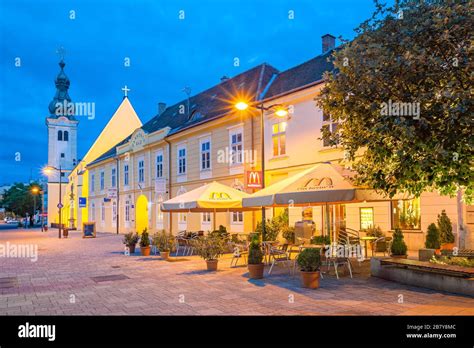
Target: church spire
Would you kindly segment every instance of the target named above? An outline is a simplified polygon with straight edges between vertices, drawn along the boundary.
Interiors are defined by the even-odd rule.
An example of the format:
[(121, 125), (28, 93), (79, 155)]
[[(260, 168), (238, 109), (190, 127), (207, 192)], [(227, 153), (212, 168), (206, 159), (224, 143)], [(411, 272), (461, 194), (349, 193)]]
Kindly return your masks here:
[(68, 105), (71, 103), (71, 99), (68, 93), (68, 90), (70, 85), (70, 81), (64, 71), (65, 64), (64, 59), (64, 49), (62, 47), (57, 51), (60, 55), (61, 59), (59, 63), (60, 71), (55, 80), (56, 91), (55, 95), (53, 99), (49, 105), (49, 111), (52, 117), (64, 116), (70, 119), (74, 119), (74, 110), (72, 105)]

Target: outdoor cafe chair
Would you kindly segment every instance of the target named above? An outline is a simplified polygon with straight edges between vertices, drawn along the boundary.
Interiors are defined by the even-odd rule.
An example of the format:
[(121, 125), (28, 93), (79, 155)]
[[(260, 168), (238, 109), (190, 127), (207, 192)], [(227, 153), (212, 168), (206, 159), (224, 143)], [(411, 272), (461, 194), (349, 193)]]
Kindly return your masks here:
[(230, 267), (236, 267), (239, 260), (242, 259), (244, 260), (244, 264), (247, 264), (248, 254), (248, 243), (242, 244), (229, 242), (232, 246), (233, 252), (233, 256), (231, 260)]
[(176, 242), (176, 256), (180, 256), (179, 255), (180, 250), (182, 250), (182, 256), (183, 256), (187, 255), (189, 246), (188, 241), (188, 240), (183, 237), (176, 236), (178, 237), (175, 238)]
[(272, 263), (268, 272), (268, 276), (269, 274), (270, 276), (274, 266), (281, 263), (284, 263), (288, 269), (290, 275), (292, 274), (291, 272), (292, 266), (291, 268), (290, 264), (295, 261), (291, 259), (289, 254), (286, 250), (288, 246), (286, 243), (286, 248), (284, 247), (285, 245), (281, 248), (279, 248), (275, 246), (270, 246), (269, 253), (269, 257)]
[[(353, 278), (352, 271), (352, 266), (349, 257), (343, 257), (337, 256), (337, 252), (340, 251), (340, 248), (344, 248), (344, 252), (349, 248), (353, 247), (349, 244), (339, 244), (337, 245), (331, 245), (328, 251), (324, 251), (322, 255), (322, 264), (327, 267), (327, 272), (331, 271), (330, 270), (331, 266), (334, 268), (335, 272), (336, 278), (339, 279), (338, 266), (346, 266), (349, 271), (351, 279)], [(326, 254), (329, 253), (329, 255)]]
[(390, 252), (391, 245), (392, 239), (392, 237), (388, 236), (390, 237), (381, 237), (375, 240), (372, 244), (372, 256), (375, 256), (377, 252), (381, 253), (385, 256), (386, 252), (389, 256)]

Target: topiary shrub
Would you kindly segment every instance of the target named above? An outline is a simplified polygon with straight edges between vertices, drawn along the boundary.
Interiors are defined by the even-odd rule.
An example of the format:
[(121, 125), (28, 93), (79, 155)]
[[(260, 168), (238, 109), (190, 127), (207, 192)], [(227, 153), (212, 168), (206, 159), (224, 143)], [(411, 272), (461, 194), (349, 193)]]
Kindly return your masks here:
[(404, 237), (402, 232), (400, 228), (396, 228), (393, 234), (393, 240), (391, 246), (391, 254), (394, 255), (407, 255), (407, 246), (405, 242), (404, 241)]
[(251, 242), (249, 246), (248, 259), (248, 264), (254, 264), (252, 265), (262, 264), (263, 259), (264, 255), (260, 244), (260, 237), (258, 234), (254, 234), (251, 238)]
[(452, 225), (451, 221), (444, 210), (442, 210), (441, 214), (438, 215), (438, 221), (437, 221), (440, 237), (441, 244), (450, 243), (454, 243), (455, 240), (454, 235), (452, 232)]
[(317, 248), (306, 248), (298, 255), (296, 260), (299, 267), (301, 271), (306, 272), (315, 272), (319, 271), (321, 264), (321, 249)]
[(425, 243), (425, 247), (429, 249), (439, 249), (440, 247), (440, 233), (438, 227), (433, 223), (432, 223), (428, 226), (427, 233)]
[(142, 233), (141, 235), (140, 242), (140, 247), (146, 247), (150, 246), (150, 243), (149, 234), (146, 228), (145, 228)]

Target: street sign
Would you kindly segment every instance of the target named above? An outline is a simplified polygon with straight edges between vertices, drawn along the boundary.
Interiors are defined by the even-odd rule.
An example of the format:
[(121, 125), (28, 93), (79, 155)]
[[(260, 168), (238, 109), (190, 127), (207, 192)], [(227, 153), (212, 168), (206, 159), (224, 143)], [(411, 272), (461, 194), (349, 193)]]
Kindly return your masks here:
[(63, 208), (63, 204), (62, 203), (58, 203), (57, 208), (59, 209)]
[(79, 208), (86, 208), (87, 204), (87, 198), (85, 197), (79, 197)]
[(244, 173), (246, 173), (245, 178), (245, 183), (247, 188), (262, 188), (262, 171), (252, 170), (248, 170)]

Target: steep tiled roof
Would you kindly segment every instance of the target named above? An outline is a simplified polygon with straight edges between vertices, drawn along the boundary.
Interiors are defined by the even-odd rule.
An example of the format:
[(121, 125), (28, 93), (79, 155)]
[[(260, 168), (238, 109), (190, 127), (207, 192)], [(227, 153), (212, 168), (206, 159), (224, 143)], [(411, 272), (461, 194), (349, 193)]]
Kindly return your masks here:
[[(188, 102), (186, 99), (169, 107), (160, 115), (156, 115), (141, 127), (146, 133), (151, 133), (159, 130), (165, 127), (171, 127), (169, 135), (177, 133), (192, 126), (224, 116), (233, 109), (236, 96), (244, 98), (250, 103), (258, 100), (261, 94), (271, 80), (278, 72), (275, 68), (268, 64), (264, 63), (226, 80), (200, 93), (190, 97), (189, 103), (190, 109), (190, 117), (188, 117), (187, 108)], [(97, 163), (114, 156), (116, 152), (116, 146), (124, 144), (131, 137), (128, 137), (119, 143), (92, 162), (88, 164), (91, 165)], [(180, 112), (181, 108), (185, 112)]]
[(325, 71), (330, 71), (334, 69), (331, 59), (331, 54), (334, 50), (331, 50), (314, 58), (280, 73), (278, 75), (265, 94), (265, 99), (275, 97), (314, 83), (321, 80)]

